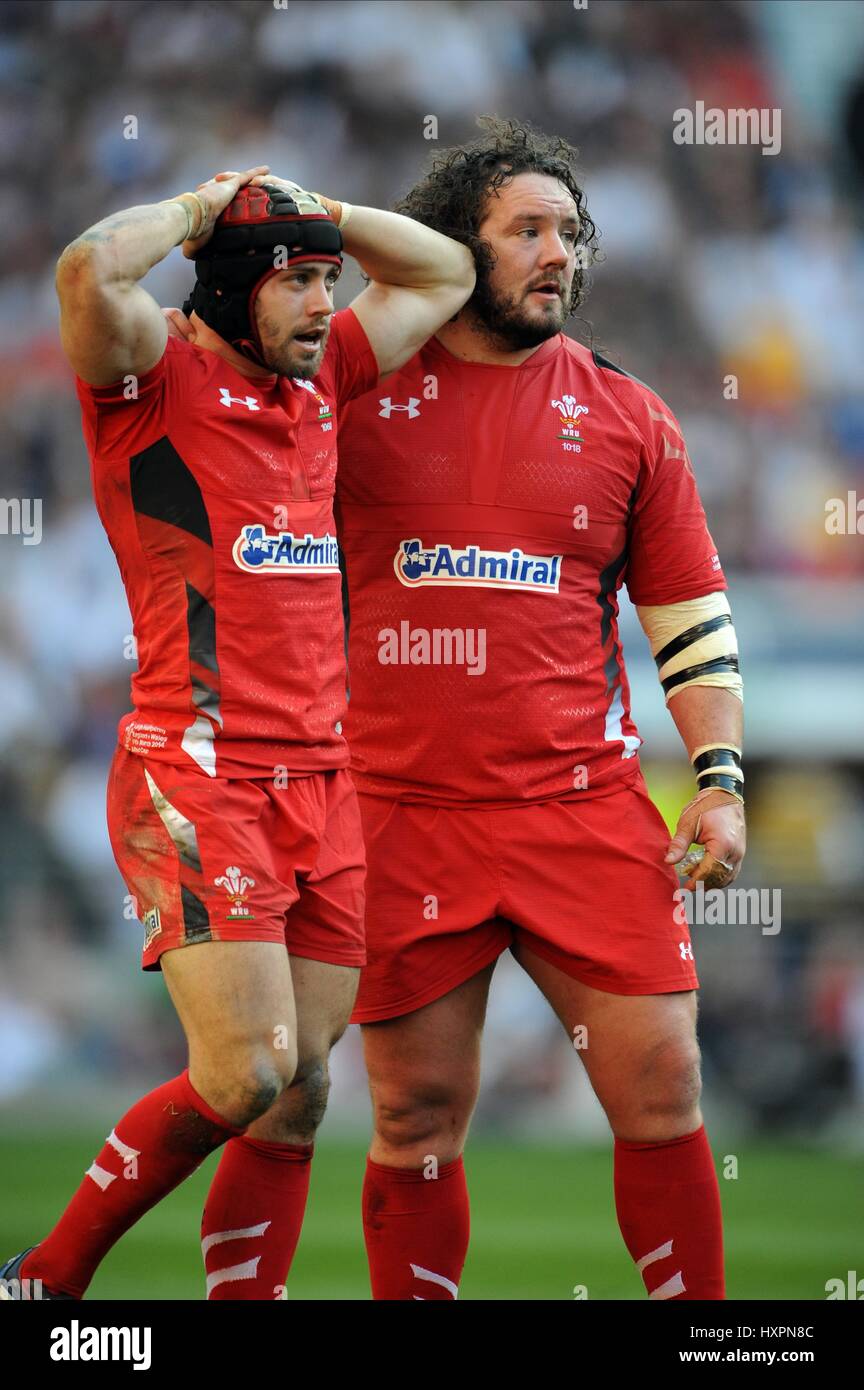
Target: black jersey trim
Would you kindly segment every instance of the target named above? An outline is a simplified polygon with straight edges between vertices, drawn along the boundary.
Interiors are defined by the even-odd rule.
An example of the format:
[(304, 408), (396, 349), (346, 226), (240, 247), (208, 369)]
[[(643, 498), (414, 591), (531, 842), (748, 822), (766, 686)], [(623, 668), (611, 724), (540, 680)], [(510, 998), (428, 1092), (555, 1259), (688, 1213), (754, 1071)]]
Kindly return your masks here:
[(208, 545), (213, 545), (209, 519), (199, 484), (169, 439), (162, 437), (140, 453), (130, 456), (130, 485), (133, 507), (136, 512), (186, 531)]

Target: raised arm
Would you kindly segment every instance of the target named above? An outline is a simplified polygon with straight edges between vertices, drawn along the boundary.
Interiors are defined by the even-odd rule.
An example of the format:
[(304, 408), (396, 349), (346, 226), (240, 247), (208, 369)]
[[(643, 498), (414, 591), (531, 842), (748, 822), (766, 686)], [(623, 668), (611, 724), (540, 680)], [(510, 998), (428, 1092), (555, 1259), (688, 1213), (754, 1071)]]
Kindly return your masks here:
[[(437, 330), (463, 307), (473, 290), (476, 276), (473, 257), (465, 246), (400, 214), (338, 202), (320, 194), (314, 194), (341, 228), (345, 251), (356, 259), (371, 282), (351, 304), (371, 344), (382, 375), (392, 372), (409, 359)], [(296, 184), (270, 176), (258, 182), (277, 183), (301, 193)]]
[(57, 264), (56, 283), (61, 310), (60, 329), (64, 351), (75, 373), (93, 386), (105, 386), (127, 375), (143, 375), (157, 363), (164, 352), (167, 335), (165, 319), (157, 303), (137, 282), (175, 246), (191, 237), (206, 241), (219, 214), (243, 185), (267, 171), (265, 165), (241, 173), (227, 172), (200, 186), (197, 193), (185, 193), (163, 203), (134, 207), (107, 217), (83, 233), (65, 248)]
[(356, 206), (342, 232), (346, 250), (356, 258), (372, 281), (351, 304), (370, 341), (383, 376), (395, 370), (417, 352), (430, 337), (462, 308), (473, 290), (476, 277), (473, 256), (465, 246), (401, 214)]

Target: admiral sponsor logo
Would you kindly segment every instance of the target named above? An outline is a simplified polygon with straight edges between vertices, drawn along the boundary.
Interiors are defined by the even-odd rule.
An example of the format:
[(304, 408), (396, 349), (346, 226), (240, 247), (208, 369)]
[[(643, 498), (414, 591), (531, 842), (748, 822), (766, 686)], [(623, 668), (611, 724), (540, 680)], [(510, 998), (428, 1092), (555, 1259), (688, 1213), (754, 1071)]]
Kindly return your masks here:
[(281, 531), (271, 534), (260, 524), (245, 525), (233, 545), (232, 556), (238, 567), (247, 572), (271, 572), (301, 574), (339, 574), (339, 561), (338, 542), (330, 532), (318, 538), (307, 532), (304, 537), (297, 537), (290, 531)]
[(542, 556), (527, 554), (517, 547), (507, 552), (491, 550), (474, 545), (459, 549), (445, 543), (425, 549), (419, 537), (402, 541), (394, 559), (394, 567), (398, 580), (407, 587), (418, 587), (422, 585), (449, 586), (458, 585), (558, 593), (562, 560), (562, 555)]
[(583, 405), (578, 404), (574, 396), (567, 394), (558, 399), (552, 400), (549, 406), (558, 410), (562, 432), (556, 437), (563, 442), (563, 450), (572, 452), (581, 453), (582, 445), (585, 441), (583, 436), (579, 432), (578, 422), (581, 415), (589, 414), (589, 408)]
[(162, 931), (160, 910), (157, 905), (145, 912), (142, 921), (145, 930), (144, 949), (146, 950), (150, 945), (153, 939)]

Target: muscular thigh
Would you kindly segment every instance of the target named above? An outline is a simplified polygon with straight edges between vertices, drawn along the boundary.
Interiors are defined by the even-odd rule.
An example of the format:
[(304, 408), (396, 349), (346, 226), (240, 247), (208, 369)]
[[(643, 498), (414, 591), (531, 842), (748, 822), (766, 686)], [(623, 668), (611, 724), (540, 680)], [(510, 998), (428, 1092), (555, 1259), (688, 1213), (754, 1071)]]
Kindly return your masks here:
[(160, 960), (165, 981), (190, 1045), (190, 1053), (206, 1051), (210, 1056), (228, 1056), (240, 1047), (272, 1039), (277, 1029), (284, 1026), (292, 1038), (296, 1035), (296, 1018), (291, 969), (284, 945), (267, 942), (205, 942), (166, 951)]
[[(295, 1006), (289, 961), (284, 946), (268, 942), (210, 941), (165, 951), (161, 960), (163, 976), (188, 1040), (190, 1082), (210, 1105), (236, 1123), (245, 1123), (268, 1107), (284, 1087), (290, 1085), (297, 1066)], [(274, 1046), (277, 1036), (285, 1042), (279, 1049)]]
[(290, 959), (297, 1019), (298, 1072), (318, 1061), (325, 1061), (330, 1049), (343, 1034), (349, 1021), (357, 989), (360, 972), (358, 968), (337, 965), (293, 955)]
[(493, 962), (452, 991), (419, 1009), (400, 1017), (362, 1025), (363, 1045), (373, 1102), (378, 1098), (393, 1102), (466, 1088), (474, 1092), (479, 1079), (481, 1039), (491, 978), (494, 968)]
[(549, 1001), (584, 1064), (594, 1090), (618, 1134), (647, 1110), (661, 1106), (668, 1096), (670, 1106), (698, 1092), (699, 1053), (696, 1038), (697, 997), (694, 991), (649, 995), (617, 995), (588, 986), (518, 944), (513, 953)]

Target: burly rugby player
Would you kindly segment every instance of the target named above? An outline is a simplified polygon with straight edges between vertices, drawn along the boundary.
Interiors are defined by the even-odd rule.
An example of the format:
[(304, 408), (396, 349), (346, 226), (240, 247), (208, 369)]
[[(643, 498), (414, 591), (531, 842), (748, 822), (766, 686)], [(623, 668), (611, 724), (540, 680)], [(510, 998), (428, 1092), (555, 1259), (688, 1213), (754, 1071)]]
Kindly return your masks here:
[[(336, 467), (336, 410), (406, 360), (465, 302), (475, 282), (472, 256), (465, 246), (402, 216), (318, 198), (260, 167), (225, 173), (167, 202), (120, 211), (81, 234), (61, 255), (57, 274), (63, 346), (77, 379), (97, 507), (121, 569), (134, 622), (140, 666), (132, 681), (134, 711), (121, 720), (107, 796), (113, 849), (145, 930), (143, 968), (161, 970), (188, 1040), (188, 1069), (142, 1098), (117, 1122), (52, 1232), (0, 1268), (0, 1298), (81, 1299), (103, 1256), (137, 1219), (195, 1170), (209, 1152), (225, 1146), (206, 1203), (201, 1235), (210, 1299), (280, 1298), (303, 1218), (314, 1135), (326, 1104), (328, 1052), (347, 1024), (363, 959), (363, 842), (344, 735), (345, 677), (340, 575), (332, 509)], [(189, 341), (168, 337), (163, 313), (138, 282), (180, 243), (196, 263)], [(333, 316), (333, 290), (345, 247), (371, 279), (349, 309)]]
[[(455, 1299), (468, 1243), (469, 1207), (462, 1155), (480, 1077), (480, 1046), (488, 988), (496, 959), (507, 947), (543, 992), (574, 1043), (614, 1133), (614, 1193), (621, 1233), (652, 1300), (724, 1298), (721, 1206), (701, 1110), (695, 964), (674, 869), (694, 840), (706, 853), (684, 885), (722, 886), (736, 878), (745, 848), (741, 763), (742, 691), (726, 584), (675, 414), (651, 388), (561, 331), (581, 298), (594, 235), (571, 146), (518, 123), (489, 121), (479, 140), (443, 152), (398, 208), (421, 223), (461, 238), (477, 256), (478, 284), (466, 307), (378, 390), (354, 400), (342, 418), (337, 511), (350, 595), (350, 705), (346, 728), (360, 797), (368, 859), (367, 958), (353, 1018), (361, 1023), (375, 1117), (362, 1206), (373, 1293), (377, 1299)], [(617, 591), (623, 583), (637, 607), (674, 720), (693, 765), (696, 786), (671, 839), (644, 786), (617, 623)], [(578, 1217), (578, 1161), (560, 1203)]]

